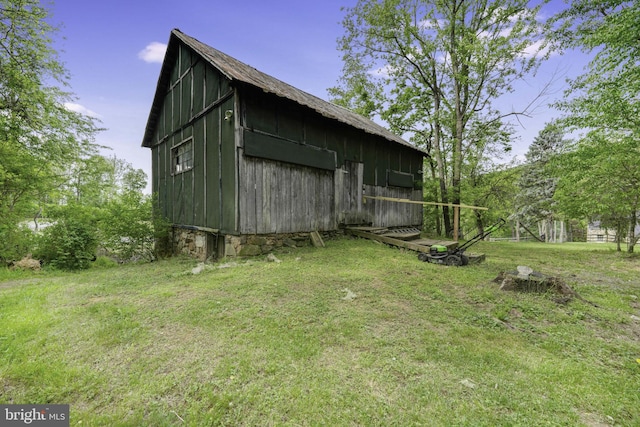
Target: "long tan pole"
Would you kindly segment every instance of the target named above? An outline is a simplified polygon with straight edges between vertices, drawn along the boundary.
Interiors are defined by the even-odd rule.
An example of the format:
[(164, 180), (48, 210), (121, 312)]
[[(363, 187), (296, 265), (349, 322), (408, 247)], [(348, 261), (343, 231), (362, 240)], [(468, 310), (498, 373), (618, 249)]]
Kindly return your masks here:
[(407, 199), (396, 198), (380, 196), (370, 196), (364, 195), (363, 198), (366, 199), (381, 200), (402, 203), (406, 203), (426, 205), (446, 206), (453, 207), (464, 208), (478, 210), (487, 210), (490, 208), (482, 207), (460, 204), (447, 203), (429, 202), (419, 201)]

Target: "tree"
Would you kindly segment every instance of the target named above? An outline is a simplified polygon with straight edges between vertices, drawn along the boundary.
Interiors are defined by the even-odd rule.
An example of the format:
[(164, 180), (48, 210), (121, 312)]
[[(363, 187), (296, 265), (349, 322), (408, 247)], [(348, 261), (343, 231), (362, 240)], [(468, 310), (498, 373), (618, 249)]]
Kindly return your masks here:
[(586, 73), (572, 81), (566, 93), (566, 100), (557, 104), (566, 114), (562, 122), (569, 130), (584, 130), (588, 133), (580, 142), (572, 156), (567, 158), (568, 169), (575, 171), (576, 165), (590, 166), (591, 170), (583, 177), (578, 176), (580, 172), (575, 172), (564, 180), (567, 187), (579, 191), (573, 179), (590, 186), (588, 191), (591, 201), (580, 196), (575, 203), (565, 198), (565, 204), (575, 211), (580, 211), (589, 218), (598, 217), (616, 228), (618, 237), (627, 236), (628, 242), (627, 251), (633, 252), (636, 241), (635, 230), (640, 214), (637, 189), (639, 184), (640, 110), (640, 45), (637, 38), (640, 33), (640, 2), (627, 0), (574, 0), (570, 6), (553, 18), (557, 26), (554, 36), (562, 48), (576, 48), (595, 53)]
[(15, 244), (7, 238), (14, 235), (20, 221), (34, 216), (50, 193), (66, 181), (65, 172), (71, 163), (94, 150), (93, 137), (98, 129), (92, 119), (66, 109), (64, 104), (72, 100), (71, 94), (63, 90), (67, 85), (67, 75), (51, 45), (51, 35), (57, 30), (47, 23), (48, 11), (36, 0), (0, 0), (0, 115), (0, 228), (0, 259), (7, 259)]
[[(88, 260), (95, 259), (97, 248), (103, 253), (120, 261), (154, 258), (154, 238), (163, 226), (162, 221), (154, 217), (152, 198), (148, 195), (143, 194), (147, 178), (143, 170), (134, 168), (123, 159), (94, 155), (79, 160), (72, 166), (68, 182), (60, 191), (57, 198), (47, 205), (44, 212), (55, 224), (45, 230), (41, 250), (37, 253), (45, 260), (55, 266), (72, 269), (89, 267)], [(71, 252), (68, 248), (74, 245), (82, 249)]]
[(508, 219), (514, 210), (514, 202), (517, 191), (517, 183), (522, 172), (522, 168), (516, 167), (512, 164), (494, 165), (488, 162), (484, 162), (477, 165), (469, 174), (463, 185), (463, 190), (473, 206), (486, 206), (490, 210), (468, 210), (462, 217), (471, 229), (476, 229), (478, 233), (484, 233), (485, 225), (497, 222), (501, 218)]
[(96, 230), (97, 220), (94, 209), (72, 203), (58, 210), (55, 223), (44, 230), (36, 246), (34, 255), (43, 262), (57, 268), (68, 270), (86, 269), (90, 266), (90, 262), (96, 259), (96, 250), (98, 246), (98, 234)]
[(593, 221), (600, 221), (602, 227), (615, 230), (619, 251), (622, 239), (627, 238), (627, 252), (632, 253), (639, 237), (635, 232), (639, 220), (640, 206), (640, 146), (637, 139), (624, 133), (616, 135), (606, 131), (599, 132), (593, 131), (574, 146), (571, 152), (556, 159), (558, 171), (561, 173), (555, 197), (561, 209), (569, 216), (576, 218), (587, 218)]
[(556, 16), (555, 21), (559, 26), (553, 37), (559, 41), (562, 48), (579, 48), (587, 52), (595, 52), (594, 58), (590, 63), (587, 72), (573, 81), (566, 93), (568, 100), (558, 103), (559, 107), (570, 114), (563, 121), (573, 128), (622, 132), (638, 135), (640, 131), (640, 99), (637, 95), (640, 91), (640, 44), (637, 39), (640, 32), (640, 2), (627, 0), (574, 0), (570, 7)]
[(97, 154), (77, 159), (70, 167), (66, 175), (66, 183), (60, 188), (59, 197), (63, 202), (75, 201), (80, 204), (101, 207), (119, 194), (126, 190), (141, 192), (146, 186), (147, 176), (141, 169), (133, 169), (132, 165), (125, 161), (114, 156), (108, 157)]
[(108, 159), (113, 166), (114, 177), (111, 181), (115, 183), (110, 195), (102, 206), (101, 220), (98, 226), (100, 234), (102, 247), (111, 255), (122, 261), (137, 259), (144, 259), (151, 260), (155, 258), (154, 247), (155, 238), (161, 233), (164, 226), (162, 218), (158, 218), (154, 215), (153, 200), (150, 195), (142, 194), (146, 186), (147, 176), (141, 169), (135, 169), (129, 164), (115, 158)]
[(529, 225), (536, 222), (540, 223), (540, 234), (545, 236), (547, 242), (551, 236), (551, 228), (557, 215), (556, 201), (554, 196), (558, 179), (556, 174), (550, 171), (549, 164), (553, 159), (564, 151), (568, 144), (561, 130), (553, 124), (548, 124), (534, 139), (525, 155), (526, 163), (523, 168), (522, 174), (518, 184), (519, 192), (516, 196), (514, 219), (521, 223)]
[[(343, 74), (338, 86), (329, 90), (333, 101), (371, 117), (377, 116), (388, 123), (392, 131), (408, 135), (414, 143), (425, 148), (430, 155), (431, 176), (436, 180), (440, 202), (460, 204), (463, 167), (470, 157), (478, 156), (489, 144), (507, 149), (511, 130), (506, 118), (519, 112), (499, 110), (494, 103), (500, 96), (513, 91), (513, 83), (535, 71), (543, 56), (539, 54), (544, 46), (542, 26), (536, 19), (540, 6), (530, 8), (527, 0), (379, 0), (360, 0), (354, 7), (348, 8), (343, 23), (345, 34), (339, 41), (344, 63)], [(449, 209), (444, 207), (442, 213), (446, 234), (453, 232)]]
[(102, 247), (112, 256), (116, 257), (120, 261), (139, 259), (153, 260), (155, 256), (154, 247), (155, 237), (161, 222), (159, 218), (155, 218), (153, 214), (153, 201), (151, 197), (131, 189), (123, 191), (106, 204), (99, 226)]

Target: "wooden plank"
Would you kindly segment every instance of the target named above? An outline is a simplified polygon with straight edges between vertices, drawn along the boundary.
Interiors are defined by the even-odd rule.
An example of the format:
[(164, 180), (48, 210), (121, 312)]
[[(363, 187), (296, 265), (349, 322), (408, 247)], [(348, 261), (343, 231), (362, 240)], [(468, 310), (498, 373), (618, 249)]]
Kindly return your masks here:
[(180, 99), (180, 110), (181, 124), (185, 124), (193, 114), (193, 76), (190, 71), (189, 73), (183, 76), (180, 84), (181, 88)]
[(193, 225), (203, 226), (207, 226), (206, 215), (205, 180), (206, 172), (206, 153), (205, 155), (206, 146), (204, 134), (204, 117), (194, 123), (193, 128), (194, 177), (193, 182)]
[(260, 234), (271, 233), (275, 233), (275, 224), (271, 221), (272, 209), (272, 179), (275, 179), (275, 173), (272, 163), (263, 162), (262, 175), (262, 206), (261, 210), (262, 216), (261, 226), (258, 232)]
[(243, 129), (243, 134), (245, 155), (261, 158), (334, 171), (336, 168), (336, 153), (332, 151), (321, 149), (311, 145), (299, 144), (273, 136), (260, 133), (254, 132), (249, 129)]
[(239, 212), (241, 225), (239, 230), (241, 234), (256, 234), (257, 230), (257, 209), (256, 205), (258, 188), (256, 184), (256, 163), (251, 161), (247, 157), (239, 156), (239, 176), (245, 177), (239, 181), (239, 191), (240, 197), (239, 201), (240, 207)]
[(419, 252), (429, 253), (430, 249), (429, 246), (422, 245), (409, 241), (405, 241), (371, 233), (369, 233), (349, 228), (346, 230), (353, 235), (364, 238), (379, 241), (391, 245), (401, 247)]
[(313, 246), (317, 248), (320, 247), (325, 247), (325, 243), (320, 235), (317, 231), (314, 231), (310, 233), (310, 235), (311, 241)]
[(204, 87), (205, 77), (205, 66), (203, 61), (199, 61), (194, 64), (193, 71), (193, 110), (197, 112), (197, 111), (201, 111), (204, 107), (204, 103), (205, 91)]
[(336, 197), (334, 179), (334, 173), (326, 172), (323, 178), (323, 182), (320, 185), (320, 192), (315, 194), (324, 195), (316, 198), (316, 206), (323, 208), (316, 210), (325, 213), (320, 217), (322, 226), (319, 229), (326, 230), (334, 230), (338, 228), (338, 212), (336, 209)]
[(279, 177), (277, 187), (278, 185), (277, 196), (277, 213), (276, 220), (278, 223), (276, 233), (290, 232), (293, 230), (292, 223), (293, 223), (294, 205), (292, 187), (292, 169), (287, 165), (281, 165), (278, 175)]
[[(241, 200), (241, 207), (243, 211), (247, 208), (253, 209), (256, 233), (261, 234), (292, 232), (310, 232), (316, 230), (333, 229), (333, 172), (251, 157), (243, 156), (243, 168), (239, 173), (247, 180), (240, 183), (241, 198), (254, 198), (254, 201)], [(247, 221), (243, 221), (244, 226), (248, 226)], [(250, 214), (245, 212), (245, 216)]]
[[(238, 230), (237, 219), (237, 211), (238, 207), (237, 202), (238, 198), (236, 181), (238, 165), (237, 163), (234, 127), (233, 121), (220, 121), (220, 134), (221, 152), (220, 166), (221, 208), (222, 212), (221, 219), (221, 229), (227, 232), (234, 232)], [(234, 98), (232, 97), (219, 106), (219, 114), (224, 115), (224, 111), (229, 110), (234, 110)]]
[(388, 229), (387, 227), (383, 227), (363, 226), (351, 226), (347, 229), (352, 230), (362, 231), (374, 233), (376, 232), (389, 230)]
[(387, 227), (402, 226), (420, 226), (422, 223), (422, 207), (421, 203), (417, 204), (399, 203), (388, 203), (384, 201), (388, 198), (393, 199), (407, 200), (414, 199), (420, 199), (422, 196), (421, 190), (415, 190), (406, 188), (369, 186), (364, 184), (364, 198), (362, 206), (363, 211), (371, 217), (374, 225)]
[(214, 109), (205, 115), (205, 135), (206, 147), (205, 154), (206, 156), (204, 164), (205, 171), (204, 173), (206, 193), (206, 214), (205, 225), (214, 229), (222, 228), (221, 219), (221, 215), (222, 203), (220, 191), (220, 158), (219, 154), (220, 150), (220, 128), (219, 109)]
[(406, 231), (402, 232), (398, 232), (390, 231), (389, 233), (381, 234), (384, 236), (398, 239), (402, 240), (409, 241), (409, 240), (414, 241), (419, 237), (421, 233), (419, 231), (415, 232)]

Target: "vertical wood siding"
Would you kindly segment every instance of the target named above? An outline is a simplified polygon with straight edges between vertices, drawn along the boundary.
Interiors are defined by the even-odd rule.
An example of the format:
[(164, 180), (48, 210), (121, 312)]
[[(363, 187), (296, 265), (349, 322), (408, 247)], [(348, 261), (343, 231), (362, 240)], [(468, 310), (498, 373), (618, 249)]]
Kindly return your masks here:
[[(379, 200), (366, 199), (362, 210), (374, 218), (373, 222), (374, 226), (386, 227), (405, 226), (421, 226), (423, 219), (423, 209), (422, 205)], [(393, 187), (383, 187), (364, 185), (365, 194), (369, 196), (377, 196), (422, 201), (422, 190)]]
[(239, 197), (240, 209), (240, 233), (245, 234), (260, 234), (335, 230), (337, 226), (334, 213), (333, 172), (318, 169), (251, 157), (241, 156), (240, 165)]
[[(157, 193), (160, 210), (173, 224), (193, 225), (226, 230), (233, 232), (237, 231), (237, 185), (235, 132), (234, 121), (226, 122), (222, 120), (226, 109), (234, 110), (235, 97), (229, 96), (230, 87), (217, 71), (208, 66), (187, 48), (181, 45), (174, 64), (170, 82), (160, 112), (159, 123), (153, 137), (155, 144), (152, 148), (153, 191)], [(179, 173), (173, 172), (171, 149), (192, 136), (194, 162), (192, 169)]]
[[(261, 234), (336, 230), (341, 223), (369, 221), (378, 226), (420, 225), (422, 221), (422, 206), (362, 199), (363, 192), (368, 195), (422, 200), (421, 187), (405, 188), (388, 186), (388, 171), (393, 171), (420, 179), (418, 173), (422, 168), (422, 156), (414, 150), (360, 131), (322, 116), (295, 103), (243, 86), (232, 89), (228, 80), (185, 46), (180, 46), (157, 122), (152, 145), (153, 191), (157, 193), (160, 207), (169, 220), (175, 224), (203, 226), (233, 233)], [(283, 141), (287, 144), (272, 144), (274, 148), (289, 146), (298, 149), (292, 160), (277, 157), (273, 160), (243, 155), (243, 136), (246, 131), (265, 136), (258, 142)], [(171, 148), (191, 137), (193, 142), (194, 168), (181, 173), (173, 173)], [(298, 154), (318, 155), (319, 151), (334, 153), (330, 167), (300, 162)], [(233, 120), (223, 120), (226, 110), (233, 110)]]

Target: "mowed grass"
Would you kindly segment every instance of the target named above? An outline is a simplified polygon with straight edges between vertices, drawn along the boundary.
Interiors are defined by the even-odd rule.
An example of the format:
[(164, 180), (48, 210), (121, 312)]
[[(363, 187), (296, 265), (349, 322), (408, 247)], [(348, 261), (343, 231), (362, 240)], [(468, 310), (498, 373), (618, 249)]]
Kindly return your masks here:
[[(0, 403), (70, 403), (71, 425), (98, 426), (338, 426), (640, 426), (640, 258), (614, 252), (610, 246), (572, 244), (479, 243), (472, 250), (488, 254), (486, 263), (457, 268), (421, 263), (414, 253), (363, 240), (344, 238), (328, 241), (325, 249), (304, 248), (276, 253), (281, 263), (267, 262), (264, 257), (212, 264), (198, 274), (191, 274), (198, 262), (183, 258), (69, 274), (47, 272), (16, 277), (5, 271), (0, 282)], [(504, 293), (493, 280), (500, 271), (512, 270), (524, 264), (544, 273), (559, 276), (591, 304), (578, 300), (559, 305), (552, 295)]]

